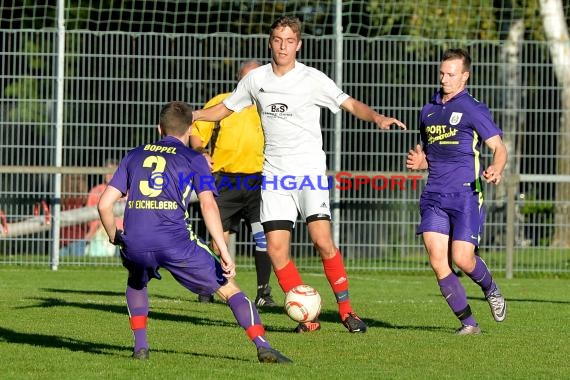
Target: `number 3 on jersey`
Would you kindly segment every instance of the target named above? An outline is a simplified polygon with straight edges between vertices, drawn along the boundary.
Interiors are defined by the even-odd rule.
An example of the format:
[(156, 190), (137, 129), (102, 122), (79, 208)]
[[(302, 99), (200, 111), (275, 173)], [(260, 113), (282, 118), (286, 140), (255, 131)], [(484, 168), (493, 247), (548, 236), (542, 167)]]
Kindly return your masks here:
[(148, 156), (143, 163), (143, 167), (147, 168), (154, 167), (154, 168), (147, 180), (143, 180), (139, 182), (139, 189), (142, 194), (151, 198), (156, 197), (161, 193), (165, 185), (166, 178), (164, 178), (165, 174), (166, 160), (163, 156)]

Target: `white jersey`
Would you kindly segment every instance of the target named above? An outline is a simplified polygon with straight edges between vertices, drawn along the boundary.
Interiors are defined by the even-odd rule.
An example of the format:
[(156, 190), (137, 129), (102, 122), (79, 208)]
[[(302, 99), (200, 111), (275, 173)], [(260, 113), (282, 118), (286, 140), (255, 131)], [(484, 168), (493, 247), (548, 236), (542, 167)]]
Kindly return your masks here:
[(288, 175), (300, 176), (313, 174), (324, 175), (326, 168), (326, 157), (323, 149), (320, 120), (321, 108), (325, 107), (334, 113), (338, 112), (342, 103), (349, 97), (328, 77), (320, 71), (296, 61), (294, 69), (279, 78), (273, 72), (271, 64), (264, 65), (249, 72), (247, 76), (240, 81), (231, 95), (223, 101), (227, 108), (236, 113), (255, 102), (259, 113), (265, 137), (264, 163), (263, 175)]

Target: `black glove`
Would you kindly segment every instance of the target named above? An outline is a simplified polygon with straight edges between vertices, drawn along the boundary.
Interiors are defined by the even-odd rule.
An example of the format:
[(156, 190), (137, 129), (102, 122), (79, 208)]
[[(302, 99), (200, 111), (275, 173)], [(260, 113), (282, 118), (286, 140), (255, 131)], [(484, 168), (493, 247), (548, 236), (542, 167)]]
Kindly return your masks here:
[(112, 244), (118, 246), (122, 248), (124, 247), (123, 233), (125, 233), (122, 230), (118, 229), (117, 228), (114, 239), (112, 242)]

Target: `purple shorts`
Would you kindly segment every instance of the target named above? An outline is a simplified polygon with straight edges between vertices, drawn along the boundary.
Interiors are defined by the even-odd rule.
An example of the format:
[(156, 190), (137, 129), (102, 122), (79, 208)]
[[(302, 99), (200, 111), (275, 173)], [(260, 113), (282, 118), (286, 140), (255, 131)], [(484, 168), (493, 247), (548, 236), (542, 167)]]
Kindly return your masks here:
[(223, 271), (217, 255), (204, 245), (204, 243), (189, 240), (183, 246), (154, 251), (128, 252), (128, 245), (121, 253), (123, 264), (129, 271), (128, 285), (136, 289), (143, 289), (152, 278), (161, 279), (157, 269), (163, 268), (172, 274), (176, 281), (189, 290), (197, 294), (212, 294), (229, 281), (223, 275)]
[(483, 230), (485, 215), (485, 211), (483, 205), (483, 193), (473, 192), (443, 193), (443, 194), (432, 192), (423, 192), (420, 199), (420, 208), (421, 222), (417, 229), (416, 233), (421, 234), (425, 232), (435, 232), (444, 234), (450, 236), (452, 241), (458, 240), (462, 241), (466, 241), (478, 246)]

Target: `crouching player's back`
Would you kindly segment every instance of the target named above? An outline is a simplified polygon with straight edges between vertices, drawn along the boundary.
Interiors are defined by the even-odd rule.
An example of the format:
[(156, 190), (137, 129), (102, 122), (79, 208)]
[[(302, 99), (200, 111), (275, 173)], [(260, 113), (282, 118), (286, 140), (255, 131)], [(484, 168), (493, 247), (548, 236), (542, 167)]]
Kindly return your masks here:
[[(188, 245), (190, 227), (187, 211), (193, 187), (199, 195), (204, 189), (215, 193), (215, 188), (209, 168), (203, 156), (186, 146), (178, 138), (168, 135), (156, 142), (137, 147), (129, 153), (113, 178), (110, 184), (123, 193), (129, 193), (125, 209), (125, 227), (127, 234), (123, 237), (129, 241), (128, 252), (169, 249)], [(191, 240), (197, 240), (192, 235)]]
[[(149, 359), (149, 345), (147, 339), (147, 321), (149, 309), (147, 285), (152, 278), (160, 279), (159, 268), (164, 268), (184, 287), (197, 294), (217, 293), (220, 298), (227, 302), (237, 321), (257, 348), (257, 354), (259, 362), (286, 363), (291, 361), (271, 346), (265, 338), (265, 331), (254, 304), (249, 300), (234, 281), (235, 267), (225, 243), (219, 212), (214, 198), (215, 188), (206, 184), (214, 184), (205, 157), (188, 148), (189, 130), (192, 123), (192, 112), (188, 104), (181, 102), (171, 102), (164, 106), (160, 113), (159, 129), (161, 140), (134, 149), (123, 159), (97, 205), (102, 223), (112, 243), (121, 246), (122, 263), (129, 272), (126, 294), (131, 326), (134, 336), (134, 348), (133, 357), (137, 359)], [(212, 238), (220, 249), (219, 257), (215, 254), (191, 232), (186, 212), (192, 190), (196, 190), (205, 224)], [(124, 219), (124, 232), (116, 229), (113, 211), (114, 204), (127, 193), (128, 195)]]

